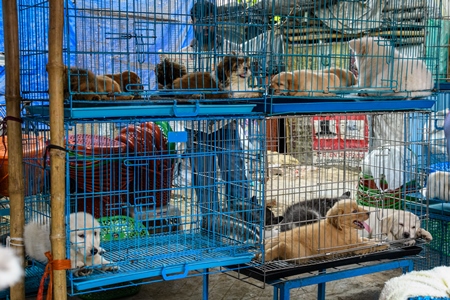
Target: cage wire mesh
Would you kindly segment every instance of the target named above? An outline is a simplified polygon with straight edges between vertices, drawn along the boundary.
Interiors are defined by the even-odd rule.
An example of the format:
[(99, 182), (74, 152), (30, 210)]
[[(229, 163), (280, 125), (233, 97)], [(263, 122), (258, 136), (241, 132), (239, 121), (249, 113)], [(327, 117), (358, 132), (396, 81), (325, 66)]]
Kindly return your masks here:
[(390, 254), (429, 241), (431, 233), (427, 232), (427, 198), (423, 195), (427, 169), (429, 139), (425, 125), (430, 123), (430, 111), (402, 112), (387, 112), (279, 116), (266, 118), (267, 138), (267, 182), (265, 188), (266, 207), (264, 253), (252, 264), (265, 275), (275, 271), (284, 276), (284, 271), (291, 272), (293, 268), (309, 266), (356, 257), (369, 257), (373, 254)]
[[(173, 119), (94, 121), (78, 121), (66, 125), (65, 142), (67, 152), (66, 175), (67, 256), (72, 262), (72, 269), (68, 274), (69, 294), (81, 294), (100, 290), (117, 288), (114, 284), (121, 283), (120, 287), (135, 286), (137, 280), (148, 278), (155, 280), (180, 278), (192, 275), (195, 270), (248, 262), (260, 251), (263, 232), (263, 203), (265, 152), (265, 134), (264, 123), (261, 117), (245, 117), (237, 118)], [(36, 172), (42, 172), (44, 181), (50, 177), (49, 159), (40, 157), (40, 162), (30, 166), (26, 176), (30, 193), (26, 201), (27, 219), (41, 224), (50, 222), (49, 190), (36, 179)], [(47, 142), (49, 132), (42, 131), (42, 139)], [(94, 237), (93, 232), (98, 232), (101, 244)], [(80, 240), (80, 231), (85, 233)]]
[[(115, 104), (130, 105), (151, 100), (172, 104), (174, 99), (183, 102), (238, 101), (261, 102), (266, 96), (325, 97), (350, 98), (379, 97), (383, 99), (427, 97), (433, 93), (436, 80), (445, 80), (448, 68), (440, 61), (446, 53), (448, 16), (442, 15), (442, 1), (409, 0), (395, 1), (372, 0), (365, 4), (359, 1), (273, 1), (237, 2), (225, 1), (218, 3), (203, 1), (128, 1), (91, 0), (74, 2), (65, 0), (64, 61), (66, 68), (64, 72), (65, 100), (70, 109), (88, 106)], [(36, 105), (48, 105), (48, 89), (46, 69), (47, 51), (48, 1), (18, 1), (20, 24), (20, 36), (22, 95)], [(43, 111), (32, 111), (39, 115)]]

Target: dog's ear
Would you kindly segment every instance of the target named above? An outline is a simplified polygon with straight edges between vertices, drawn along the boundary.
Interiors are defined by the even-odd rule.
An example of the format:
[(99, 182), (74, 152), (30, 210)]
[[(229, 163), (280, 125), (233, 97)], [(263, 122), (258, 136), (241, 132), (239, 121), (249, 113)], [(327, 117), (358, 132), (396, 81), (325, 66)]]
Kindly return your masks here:
[(394, 216), (393, 215), (389, 215), (387, 216), (381, 220), (381, 231), (382, 235), (388, 236), (392, 229)]
[(327, 213), (326, 215), (327, 219), (327, 222), (339, 230), (342, 230), (342, 226), (340, 221), (342, 216), (341, 216), (344, 212), (341, 208), (333, 206)]
[(361, 39), (356, 39), (352, 40), (349, 42), (349, 46), (355, 53), (360, 55), (364, 55), (367, 53), (367, 49), (366, 49), (368, 41), (368, 40), (364, 38), (359, 38)]

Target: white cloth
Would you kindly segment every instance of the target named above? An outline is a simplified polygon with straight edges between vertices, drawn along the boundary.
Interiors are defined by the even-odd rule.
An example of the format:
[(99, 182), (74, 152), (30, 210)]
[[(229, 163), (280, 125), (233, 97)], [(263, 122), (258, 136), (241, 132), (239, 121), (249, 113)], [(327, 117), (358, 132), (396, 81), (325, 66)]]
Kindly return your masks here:
[(450, 267), (440, 266), (431, 270), (421, 271), (414, 271), (391, 279), (386, 282), (378, 300), (406, 300), (411, 297), (427, 296), (434, 297), (450, 297)]

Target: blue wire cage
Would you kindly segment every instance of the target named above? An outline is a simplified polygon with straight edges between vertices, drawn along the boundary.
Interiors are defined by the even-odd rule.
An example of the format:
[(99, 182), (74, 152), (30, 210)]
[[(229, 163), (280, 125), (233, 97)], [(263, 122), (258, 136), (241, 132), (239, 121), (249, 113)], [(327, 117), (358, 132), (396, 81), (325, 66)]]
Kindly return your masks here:
[[(85, 269), (94, 271), (87, 276), (77, 276), (76, 270), (68, 271), (69, 294), (80, 294), (113, 288), (139, 285), (140, 279), (159, 280), (172, 280), (193, 275), (193, 271), (248, 262), (261, 250), (261, 244), (264, 212), (263, 207), (265, 132), (263, 119), (253, 116), (227, 118), (223, 117), (139, 120), (87, 121), (71, 123), (67, 128), (65, 138), (67, 154), (66, 174), (67, 256), (71, 260), (84, 261)], [(43, 185), (31, 184), (27, 186), (32, 195), (27, 198), (27, 220), (48, 221), (50, 216), (49, 192)], [(87, 242), (80, 243), (74, 240), (81, 230), (86, 231), (99, 230), (104, 259), (110, 261), (106, 270), (97, 263), (90, 267), (90, 259), (82, 254), (91, 251)], [(45, 177), (49, 176), (49, 160), (41, 158), (43, 164), (36, 164), (35, 169), (44, 170)], [(72, 220), (71, 213), (83, 212), (75, 224)], [(45, 141), (47, 132), (40, 132)], [(32, 178), (34, 172), (25, 173)]]
[[(442, 30), (448, 25), (441, 15), (440, 2), (405, 0), (398, 2), (373, 1), (367, 7), (357, 1), (260, 1), (221, 4), (204, 1), (118, 1), (90, 0), (75, 2), (65, 0), (64, 60), (66, 67), (63, 76), (66, 104), (70, 110), (88, 106), (102, 105), (133, 105), (145, 103), (174, 105), (174, 101), (196, 103), (242, 101), (256, 103), (287, 101), (335, 100), (348, 101), (371, 99), (389, 100), (428, 97), (435, 91), (435, 84), (445, 78), (447, 65), (440, 63), (442, 55), (447, 50), (440, 41), (449, 34)], [(37, 105), (48, 105), (48, 87), (45, 66), (47, 61), (48, 1), (19, 1), (20, 24), (28, 24), (20, 27), (22, 95)], [(98, 116), (110, 116), (97, 112)]]

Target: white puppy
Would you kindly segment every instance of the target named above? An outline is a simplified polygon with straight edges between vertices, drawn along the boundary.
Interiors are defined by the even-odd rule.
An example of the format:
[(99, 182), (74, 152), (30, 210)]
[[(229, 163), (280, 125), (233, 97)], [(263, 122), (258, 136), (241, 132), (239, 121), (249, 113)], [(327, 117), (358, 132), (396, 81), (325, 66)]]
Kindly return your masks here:
[(427, 185), (427, 195), (429, 199), (436, 198), (446, 201), (450, 201), (450, 172), (437, 171), (432, 173), (428, 176)]
[(402, 241), (405, 246), (414, 246), (417, 238), (422, 238), (427, 241), (432, 241), (432, 235), (427, 231), (421, 227), (421, 222), (418, 216), (408, 211), (391, 209), (378, 209), (372, 207), (368, 222), (371, 229), (370, 233), (361, 232), (363, 237), (374, 238), (382, 240), (386, 240), (391, 242), (396, 241)]
[(15, 254), (13, 250), (9, 248), (7, 248), (0, 246), (0, 290), (5, 289), (17, 283), (23, 275), (24, 271), (19, 258)]
[[(380, 91), (393, 90), (395, 93), (382, 93), (381, 96), (398, 96), (412, 98), (429, 96), (433, 87), (433, 81), (432, 74), (421, 60), (406, 57), (401, 54), (392, 46), (388, 40), (378, 37), (366, 37), (368, 36), (349, 41), (349, 47), (355, 52), (356, 66), (359, 72), (358, 81), (358, 88), (363, 89), (367, 88)], [(367, 93), (368, 96), (376, 96), (378, 93)]]
[[(100, 246), (100, 224), (90, 213), (80, 212), (70, 214), (70, 254), (71, 266), (76, 276), (81, 276), (91, 274), (93, 269), (85, 269), (84, 266), (101, 265), (103, 270), (111, 271), (118, 268), (104, 265), (112, 263), (101, 256), (104, 251)], [(32, 258), (43, 263), (48, 263), (45, 253), (51, 250), (50, 233), (50, 219), (47, 219), (46, 222), (41, 222), (33, 221), (24, 226), (24, 241), (26, 253)]]

